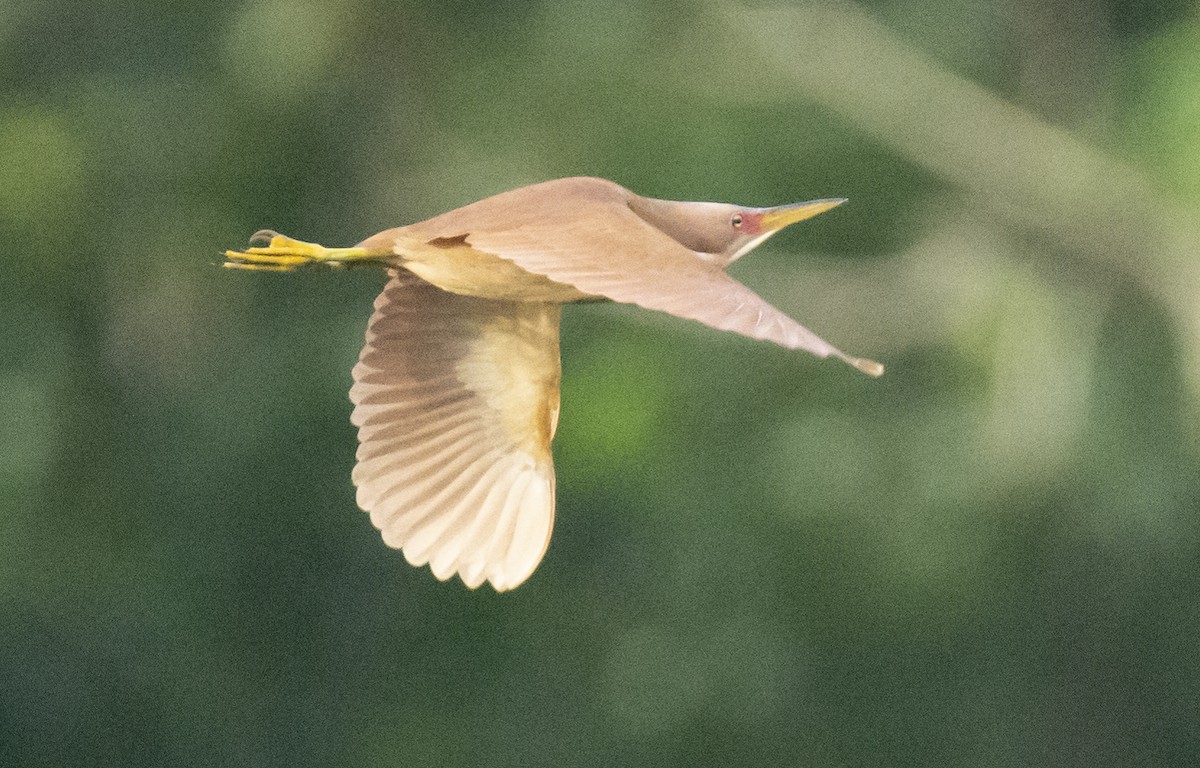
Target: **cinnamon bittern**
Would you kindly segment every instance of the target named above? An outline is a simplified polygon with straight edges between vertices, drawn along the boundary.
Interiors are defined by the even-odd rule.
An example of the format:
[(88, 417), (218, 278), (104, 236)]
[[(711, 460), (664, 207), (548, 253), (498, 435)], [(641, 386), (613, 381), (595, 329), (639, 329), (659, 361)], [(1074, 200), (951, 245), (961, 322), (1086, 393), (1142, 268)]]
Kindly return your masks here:
[(226, 267), (287, 271), (306, 266), (373, 262), (389, 267), (390, 280), (375, 302), (350, 394), (359, 443), (353, 476), (359, 503), (389, 546), (400, 548), (412, 566), (428, 565), (442, 581), (457, 573), (473, 589), (488, 580), (498, 592), (516, 587), (529, 577), (547, 550), (555, 510), (555, 478), (550, 449), (559, 414), (559, 323), (562, 304), (602, 299), (636, 304), (823, 357), (835, 357), (874, 377), (884, 372), (879, 362), (848, 356), (773, 307), (724, 272), (726, 267), (781, 229), (840, 205), (844, 199), (827, 199), (764, 209), (706, 202), (675, 202), (641, 197), (610, 181), (571, 177), (512, 190), (412, 225), (382, 231), (351, 248), (327, 248), (264, 231), (254, 237), (269, 244), (226, 253)]

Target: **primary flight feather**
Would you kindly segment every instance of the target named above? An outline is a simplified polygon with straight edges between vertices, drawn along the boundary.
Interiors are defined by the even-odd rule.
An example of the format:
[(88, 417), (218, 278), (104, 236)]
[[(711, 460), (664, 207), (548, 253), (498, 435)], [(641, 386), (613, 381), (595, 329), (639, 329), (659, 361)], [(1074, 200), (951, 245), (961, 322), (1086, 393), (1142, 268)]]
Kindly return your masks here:
[(724, 269), (778, 230), (845, 202), (833, 199), (769, 208), (645, 199), (612, 182), (594, 178), (567, 178), (515, 189), (412, 225), (382, 231), (352, 248), (327, 248), (264, 231), (255, 235), (269, 244), (226, 253), (228, 268), (287, 271), (306, 266), (375, 262), (389, 266), (390, 280), (375, 303), (350, 393), (360, 443), (353, 475), (358, 501), (389, 546), (400, 548), (413, 566), (427, 565), (443, 581), (457, 573), (470, 588), (487, 581), (500, 592), (525, 582), (545, 554), (554, 521), (555, 481), (550, 448), (559, 413), (559, 321), (562, 304), (601, 299), (636, 304), (823, 357), (834, 356), (875, 377), (884, 372), (880, 363), (844, 354), (728, 276)]

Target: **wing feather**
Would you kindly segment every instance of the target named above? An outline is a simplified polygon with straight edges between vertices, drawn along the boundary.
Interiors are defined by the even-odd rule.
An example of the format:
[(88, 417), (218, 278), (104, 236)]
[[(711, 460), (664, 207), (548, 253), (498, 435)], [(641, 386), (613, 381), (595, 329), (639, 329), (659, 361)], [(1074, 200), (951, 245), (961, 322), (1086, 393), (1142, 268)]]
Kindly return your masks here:
[(559, 401), (558, 305), (481, 299), (446, 293), (402, 270), (396, 271), (376, 302), (350, 393), (360, 443), (353, 475), (359, 501), (389, 546), (400, 548), (414, 566), (429, 564), (436, 577), (444, 580), (457, 573), (471, 588), (489, 580), (497, 590), (511, 589), (529, 577), (544, 554), (552, 528), (554, 511), (554, 476), (549, 448)]
[(512, 261), (522, 268), (592, 294), (689, 319), (723, 330), (775, 343), (790, 349), (802, 349), (823, 359), (831, 355), (844, 357), (840, 350), (771, 305), (714, 264), (710, 264), (644, 222), (630, 210), (631, 225), (645, 230), (622, 254), (602, 253), (603, 242), (586, 228), (570, 226), (562, 239), (568, 246), (545, 246), (544, 236), (535, 226), (474, 236), (468, 240), (478, 249)]
[[(854, 364), (854, 360), (774, 307), (720, 268), (646, 222), (620, 199), (587, 201), (571, 210), (569, 215), (514, 218), (512, 222), (488, 221), (486, 226), (473, 227), (469, 216), (438, 218), (406, 229), (405, 236), (437, 237), (466, 236), (465, 242), (477, 250), (509, 260), (525, 270), (571, 286), (584, 293), (692, 319), (715, 328), (777, 343), (787, 348), (801, 349), (823, 358), (833, 355)], [(622, 234), (620, 251), (613, 251), (614, 229)], [(402, 256), (406, 246), (402, 236), (394, 244)], [(608, 221), (609, 227), (596, 227), (596, 221)]]
[[(884, 371), (880, 363), (849, 356), (775, 308), (726, 273), (711, 255), (693, 251), (640, 216), (631, 204), (638, 196), (614, 183), (592, 177), (555, 180), (511, 190), (415, 224), (382, 231), (359, 244), (366, 249), (391, 249), (397, 258), (450, 290), (466, 294), (527, 299), (540, 295), (544, 301), (572, 301), (588, 297), (602, 297), (695, 320), (713, 327), (807, 351), (821, 358), (835, 356), (875, 377)], [(520, 270), (507, 271), (495, 259), (515, 264)], [(522, 282), (521, 272), (538, 279)]]

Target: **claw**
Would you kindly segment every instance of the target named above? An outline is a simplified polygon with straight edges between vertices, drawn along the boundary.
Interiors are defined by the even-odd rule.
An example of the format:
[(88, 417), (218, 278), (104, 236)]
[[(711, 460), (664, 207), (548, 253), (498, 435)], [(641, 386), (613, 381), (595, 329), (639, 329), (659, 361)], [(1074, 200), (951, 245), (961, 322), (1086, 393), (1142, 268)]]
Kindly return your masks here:
[(227, 265), (242, 264), (249, 268), (268, 268), (273, 271), (290, 271), (299, 266), (325, 261), (332, 255), (332, 251), (318, 244), (291, 239), (271, 230), (260, 230), (251, 237), (251, 243), (266, 241), (266, 245), (250, 247), (242, 251), (226, 251)]
[(251, 237), (250, 243), (265, 243), (265, 245), (249, 247), (241, 251), (225, 251), (226, 267), (265, 271), (292, 271), (299, 267), (318, 266), (341, 268), (350, 263), (372, 262), (385, 263), (392, 254), (386, 250), (369, 250), (362, 248), (327, 248), (318, 244), (296, 240), (270, 230), (260, 230)]
[(278, 232), (267, 229), (263, 229), (256, 232), (250, 237), (249, 242), (252, 245), (256, 243), (268, 243), (273, 239), (281, 236)]

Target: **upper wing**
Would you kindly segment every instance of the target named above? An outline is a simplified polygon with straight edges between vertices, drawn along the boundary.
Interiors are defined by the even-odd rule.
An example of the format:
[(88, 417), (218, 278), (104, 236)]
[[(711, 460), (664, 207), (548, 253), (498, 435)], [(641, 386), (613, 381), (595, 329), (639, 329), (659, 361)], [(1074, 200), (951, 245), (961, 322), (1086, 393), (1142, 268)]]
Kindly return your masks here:
[(396, 271), (375, 304), (350, 394), (360, 444), (353, 476), (359, 505), (368, 512), (388, 545), (400, 548), (415, 567), (428, 563), (436, 577), (445, 580), (457, 572), (470, 588), (488, 580), (501, 592), (521, 584), (539, 564), (548, 544), (554, 516), (554, 473), (549, 449), (558, 415), (560, 370), (558, 344), (559, 309), (556, 305), (488, 300), (449, 294), (403, 271)]
[[(716, 265), (706, 261), (647, 223), (627, 206), (609, 207), (603, 217), (555, 217), (555, 221), (522, 222), (515, 227), (466, 232), (466, 242), (476, 249), (510, 260), (525, 270), (577, 288), (584, 293), (665, 312), (794, 349), (803, 349), (819, 357), (835, 356), (874, 376), (883, 371), (878, 363), (848, 356), (759, 297)], [(595, 218), (602, 218), (624, 233), (637, 233), (619, 253), (610, 251), (611, 239), (595, 227)]]

